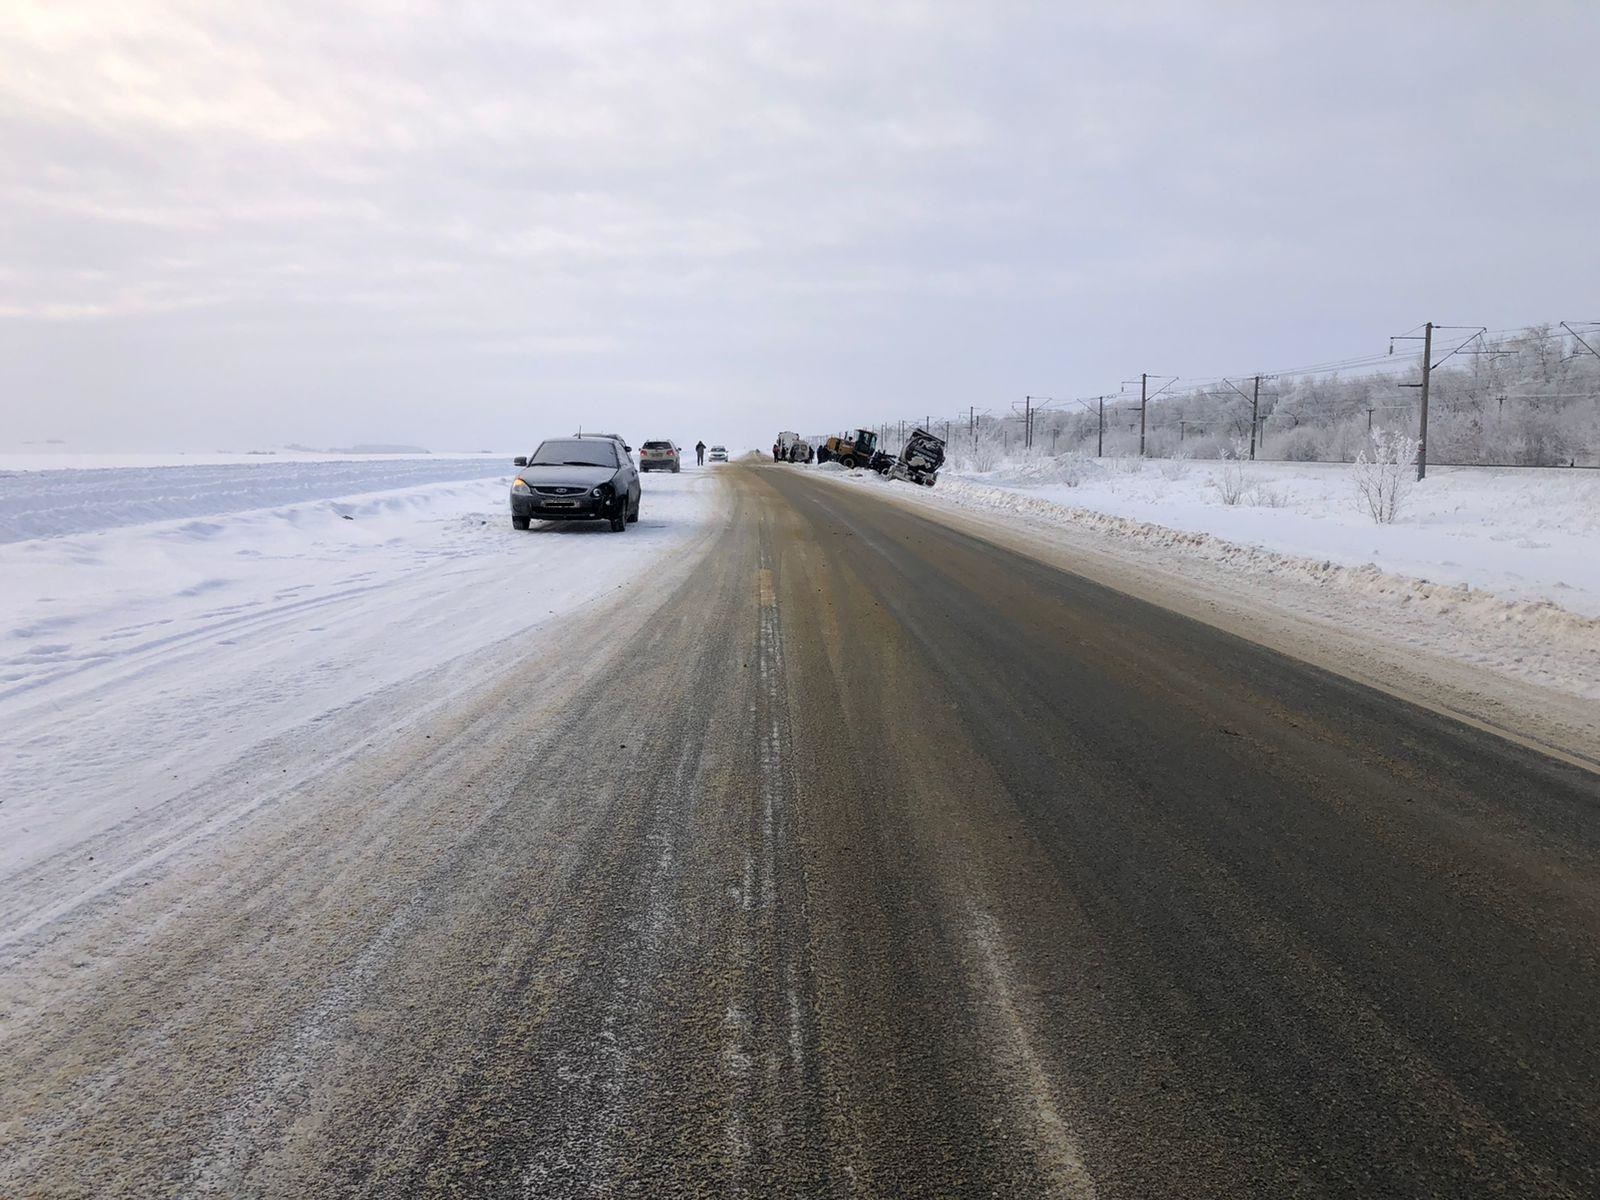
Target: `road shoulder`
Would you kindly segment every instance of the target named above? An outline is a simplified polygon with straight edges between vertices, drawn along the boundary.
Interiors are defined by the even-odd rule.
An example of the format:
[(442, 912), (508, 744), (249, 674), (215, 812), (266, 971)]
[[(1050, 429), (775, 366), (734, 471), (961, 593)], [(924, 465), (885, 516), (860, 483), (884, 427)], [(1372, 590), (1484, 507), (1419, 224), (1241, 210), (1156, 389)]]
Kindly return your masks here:
[[(1453, 625), (1450, 612), (1395, 611), (1406, 606), (1389, 597), (1372, 597), (1303, 580), (1274, 577), (1269, 588), (1248, 567), (1183, 553), (1182, 538), (1167, 544), (1123, 538), (1097, 527), (1065, 521), (1046, 522), (1013, 511), (1002, 518), (949, 502), (937, 493), (867, 477), (812, 470), (806, 474), (828, 486), (869, 488), (885, 502), (1051, 565), (1579, 766), (1600, 772), (1600, 706), (1592, 699), (1507, 673), (1527, 635), (1497, 637), (1494, 630)], [(1578, 648), (1600, 660), (1600, 644), (1588, 646), (1589, 637)], [(1455, 635), (1461, 658), (1440, 651)]]

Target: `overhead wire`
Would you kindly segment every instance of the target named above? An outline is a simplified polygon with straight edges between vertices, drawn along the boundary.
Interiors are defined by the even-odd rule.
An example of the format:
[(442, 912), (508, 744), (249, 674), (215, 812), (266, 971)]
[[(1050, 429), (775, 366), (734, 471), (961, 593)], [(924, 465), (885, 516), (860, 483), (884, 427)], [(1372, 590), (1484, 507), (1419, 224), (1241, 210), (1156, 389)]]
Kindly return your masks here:
[[(1250, 398), (1233, 388), (1232, 379), (1247, 380), (1258, 375), (1262, 380), (1304, 378), (1393, 366), (1399, 369), (1392, 374), (1408, 373), (1413, 367), (1405, 361), (1410, 355), (1401, 355), (1398, 363), (1392, 348), (1384, 351), (1372, 351), (1297, 366), (1196, 378), (1174, 377), (1146, 398), (1146, 403), (1164, 394), (1168, 398), (1205, 396), (1227, 400)], [(1475, 339), (1510, 338), (1523, 345), (1563, 340), (1571, 336), (1565, 329), (1535, 332), (1527, 328), (1490, 330), (1478, 326), (1435, 325), (1435, 331), (1471, 331), (1468, 337), (1446, 340), (1434, 349), (1442, 354), (1434, 367), (1453, 357), (1504, 357), (1515, 353), (1515, 348), (1467, 349)], [(1139, 409), (1138, 394), (1127, 392), (1125, 383), (1122, 391), (1089, 397), (1034, 396), (1035, 408), (1046, 408), (1051, 404), (1075, 405), (1090, 415), (1101, 400), (1110, 411)], [(1584, 398), (1590, 393), (1506, 394), (1508, 398)], [(1425, 325), (1419, 325), (1394, 338), (1409, 337)], [(1263, 391), (1262, 399), (1277, 399), (1277, 391)], [(1213, 392), (1220, 384), (1230, 388), (1230, 393)], [(1600, 327), (1600, 321), (1568, 323)], [(1387, 411), (1389, 406), (1365, 406), (1377, 411)]]

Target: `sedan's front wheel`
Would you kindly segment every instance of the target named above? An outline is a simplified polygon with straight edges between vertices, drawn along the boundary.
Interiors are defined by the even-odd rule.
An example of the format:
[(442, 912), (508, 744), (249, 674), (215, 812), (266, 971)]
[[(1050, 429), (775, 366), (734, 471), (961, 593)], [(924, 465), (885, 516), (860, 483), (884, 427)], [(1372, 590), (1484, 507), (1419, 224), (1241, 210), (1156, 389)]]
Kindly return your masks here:
[(525, 531), (529, 529), (530, 525), (530, 517), (512, 516), (511, 521), (514, 530)]

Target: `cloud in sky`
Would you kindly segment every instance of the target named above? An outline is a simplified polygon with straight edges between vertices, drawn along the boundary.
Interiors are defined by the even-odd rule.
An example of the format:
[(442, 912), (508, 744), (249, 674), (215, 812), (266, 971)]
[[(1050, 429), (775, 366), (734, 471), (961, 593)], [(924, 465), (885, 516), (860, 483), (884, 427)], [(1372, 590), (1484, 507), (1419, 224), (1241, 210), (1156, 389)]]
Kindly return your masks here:
[(544, 5), (407, 1), (221, 3), (13, 3), (0, 30), (0, 441), (64, 437), (79, 446), (149, 448), (369, 440), (506, 448), (585, 418), (635, 433), (759, 444), (777, 427), (816, 429), (910, 414), (1005, 405), (1025, 392), (1096, 393), (1143, 369), (1196, 376), (1339, 358), (1425, 319), (1499, 326), (1594, 314), (1600, 163), (1590, 144), (1600, 100), (1600, 10), (1588, 4), (1366, 6), (1233, 4), (699, 3)]

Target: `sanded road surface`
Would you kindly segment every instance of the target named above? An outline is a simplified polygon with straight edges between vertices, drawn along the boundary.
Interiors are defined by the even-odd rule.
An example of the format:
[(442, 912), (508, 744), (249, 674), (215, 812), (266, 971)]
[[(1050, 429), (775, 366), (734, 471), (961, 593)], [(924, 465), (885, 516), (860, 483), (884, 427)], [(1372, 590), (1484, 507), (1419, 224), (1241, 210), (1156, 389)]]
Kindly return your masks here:
[(24, 1196), (624, 1196), (1576, 1197), (1600, 1195), (1600, 778), (1001, 548), (891, 503), (892, 488), (848, 486), (793, 469), (739, 465), (723, 472), (728, 523), (703, 558), (642, 582), (632, 616), (587, 614), (558, 652), (518, 658), (468, 700), (420, 721), (402, 748), (344, 757), (304, 788), (0, 948), (0, 1194)]

